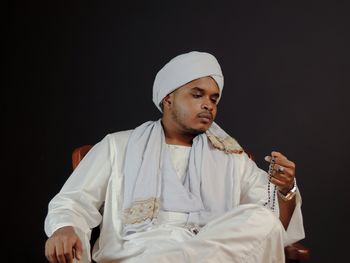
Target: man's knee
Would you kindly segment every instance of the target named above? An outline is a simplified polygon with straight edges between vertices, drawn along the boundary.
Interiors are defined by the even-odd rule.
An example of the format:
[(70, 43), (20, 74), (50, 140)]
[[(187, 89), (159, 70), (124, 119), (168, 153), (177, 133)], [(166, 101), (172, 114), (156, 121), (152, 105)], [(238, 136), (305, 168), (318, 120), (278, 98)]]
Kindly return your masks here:
[(272, 232), (284, 232), (284, 228), (280, 220), (277, 215), (270, 210), (270, 209), (260, 205), (253, 205), (252, 209), (254, 210), (254, 214), (253, 217), (256, 221), (256, 223), (257, 223), (267, 231)]
[(253, 204), (245, 204), (239, 206), (232, 211), (232, 218), (242, 222), (246, 222), (247, 223), (246, 227), (250, 227), (257, 228), (261, 227), (267, 230), (270, 229), (277, 229), (279, 230), (284, 229), (277, 215), (275, 214), (269, 209), (261, 205)]
[(283, 227), (278, 217), (270, 210), (261, 205), (251, 204), (245, 204), (237, 207), (233, 209), (227, 213), (223, 216), (216, 219), (208, 223), (202, 230), (205, 230), (205, 232), (211, 229), (220, 230), (226, 229), (230, 232), (236, 232), (235, 229), (245, 229), (249, 233), (250, 231), (253, 236), (256, 233), (260, 233), (263, 235), (267, 235), (273, 230), (278, 231), (282, 231)]

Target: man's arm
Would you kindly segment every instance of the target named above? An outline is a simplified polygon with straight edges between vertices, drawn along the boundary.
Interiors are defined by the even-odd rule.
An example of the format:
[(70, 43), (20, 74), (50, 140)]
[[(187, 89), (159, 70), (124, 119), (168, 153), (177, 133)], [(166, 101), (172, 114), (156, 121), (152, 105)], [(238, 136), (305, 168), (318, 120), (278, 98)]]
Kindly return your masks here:
[(288, 201), (282, 200), (282, 199), (279, 195), (278, 198), (280, 215), (280, 220), (282, 223), (285, 229), (287, 229), (288, 226), (291, 218), (293, 214), (296, 204), (296, 198), (294, 195), (293, 199), (292, 199)]
[(48, 213), (45, 220), (45, 231), (48, 237), (45, 248), (45, 252), (47, 259), (51, 262), (72, 262), (74, 258), (89, 257), (89, 248), (88, 237), (91, 229), (99, 224), (102, 220), (102, 216), (99, 210), (105, 199), (105, 195), (109, 179), (112, 171), (111, 160), (110, 140), (107, 135), (102, 141), (96, 144), (84, 158), (73, 172), (57, 195), (50, 201), (49, 206)]

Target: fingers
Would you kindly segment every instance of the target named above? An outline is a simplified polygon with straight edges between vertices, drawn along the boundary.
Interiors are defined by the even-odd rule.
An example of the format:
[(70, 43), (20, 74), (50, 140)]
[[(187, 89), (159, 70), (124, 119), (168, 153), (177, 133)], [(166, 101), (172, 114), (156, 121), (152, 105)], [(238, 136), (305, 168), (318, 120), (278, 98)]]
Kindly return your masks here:
[[(70, 261), (66, 261), (66, 257), (64, 249), (64, 244), (60, 243), (55, 246), (56, 252), (57, 261), (60, 263), (69, 263), (67, 262), (71, 263)], [(69, 259), (69, 256), (68, 257)]]
[(271, 152), (271, 156), (266, 156), (265, 159), (266, 161), (270, 162), (272, 158), (274, 159), (275, 163), (285, 167), (292, 168), (296, 169), (295, 168), (295, 163), (287, 159), (288, 158), (279, 152), (273, 151)]
[(271, 181), (273, 183), (277, 186), (281, 192), (288, 192), (294, 185), (295, 169), (295, 165), (293, 161), (288, 160), (286, 156), (285, 156), (279, 152), (273, 151), (272, 153), (271, 151), (271, 156), (267, 156), (266, 155), (265, 160), (273, 164), (273, 168), (271, 176), (272, 176)]
[(82, 255), (83, 247), (81, 241), (77, 235), (63, 235), (58, 232), (50, 237), (46, 242), (45, 247), (45, 255), (48, 261), (52, 263), (72, 263), (74, 258), (80, 260)]
[[(50, 263), (72, 263), (73, 261), (73, 251), (70, 245), (66, 243), (62, 243), (51, 245), (47, 242), (48, 246), (47, 244), (45, 251), (45, 255), (47, 259)], [(77, 255), (77, 259), (80, 260), (81, 256), (79, 254), (79, 258)]]
[[(277, 168), (276, 170), (278, 171), (280, 166), (281, 168), (282, 166), (282, 170), (285, 168), (289, 168), (293, 170), (295, 170), (295, 163), (289, 160), (285, 156), (278, 152), (273, 151), (271, 154), (271, 156), (266, 156), (265, 159), (266, 161), (271, 162), (271, 160), (273, 160), (275, 165), (279, 165), (275, 167)], [(282, 172), (284, 171), (279, 171)]]
[[(68, 242), (64, 242), (66, 243), (63, 243), (63, 250), (61, 254), (56, 253), (61, 256), (62, 262), (71, 263), (73, 262), (73, 251), (72, 244)], [(59, 262), (61, 263), (61, 261)]]
[(280, 187), (280, 185), (284, 185), (284, 182), (279, 179), (278, 179), (274, 177), (271, 178), (271, 183), (272, 183), (277, 186)]
[(50, 239), (48, 239), (45, 244), (45, 255), (47, 259), (50, 263), (58, 263), (56, 255), (55, 245), (54, 247), (53, 245), (50, 241)]
[(292, 168), (287, 168), (283, 166), (276, 164), (274, 164), (273, 168), (272, 177), (273, 177), (284, 182), (287, 186), (293, 184), (295, 172), (296, 171)]
[(80, 260), (81, 258), (82, 253), (83, 249), (82, 243), (80, 239), (78, 238), (77, 240), (74, 249), (75, 247), (75, 254), (77, 259)]

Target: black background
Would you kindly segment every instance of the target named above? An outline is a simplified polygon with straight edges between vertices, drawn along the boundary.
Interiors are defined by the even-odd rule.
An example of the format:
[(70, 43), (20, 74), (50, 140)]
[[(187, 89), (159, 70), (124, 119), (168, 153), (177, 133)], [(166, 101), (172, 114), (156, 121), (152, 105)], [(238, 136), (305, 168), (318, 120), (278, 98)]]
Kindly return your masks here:
[(8, 35), (5, 56), (10, 58), (3, 68), (4, 73), (1, 108), (4, 115), (2, 128), (4, 144), (2, 162), (3, 227), (7, 246), (3, 257), (8, 258), (7, 262), (45, 262), (44, 251), (45, 236), (43, 226), (49, 200), (58, 192), (71, 171), (70, 155), (74, 148), (83, 144), (94, 144), (108, 133), (136, 127), (145, 121), (158, 119), (160, 114), (152, 103), (152, 87), (155, 74), (170, 59), (178, 54), (194, 50), (209, 52), (216, 56), (221, 65), (225, 78), (225, 85), (217, 119), (217, 123), (238, 140), (242, 146), (254, 153), (259, 167), (268, 169), (262, 158), (273, 150), (281, 151), (297, 164), (297, 181), (303, 197), (303, 211), (307, 238), (302, 242), (311, 249), (312, 257), (310, 262), (346, 262), (349, 232), (349, 139), (350, 35), (349, 4), (345, 1), (254, 1), (194, 1), (171, 3), (164, 1), (125, 1), (103, 2), (72, 1), (65, 3), (59, 1), (25, 2), (13, 1), (6, 11), (9, 18), (3, 29)]

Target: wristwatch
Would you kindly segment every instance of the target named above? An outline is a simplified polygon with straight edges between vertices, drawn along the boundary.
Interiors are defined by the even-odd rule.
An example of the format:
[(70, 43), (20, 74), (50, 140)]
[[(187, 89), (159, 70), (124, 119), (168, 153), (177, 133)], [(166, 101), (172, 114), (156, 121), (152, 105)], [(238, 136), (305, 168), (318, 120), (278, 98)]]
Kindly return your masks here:
[(279, 190), (277, 191), (278, 195), (283, 199), (281, 200), (288, 201), (290, 200), (293, 199), (296, 194), (297, 189), (295, 177), (294, 180), (294, 185), (292, 189), (286, 194), (285, 195), (281, 192)]

